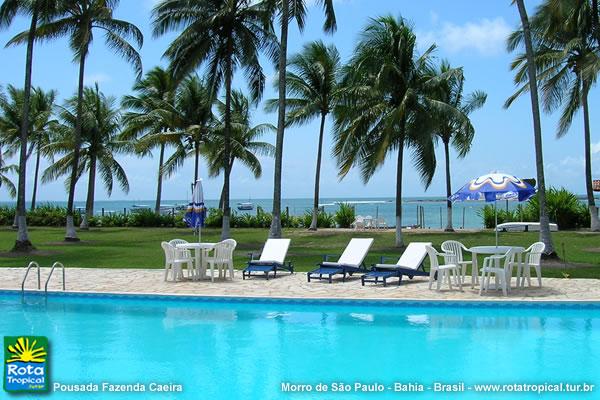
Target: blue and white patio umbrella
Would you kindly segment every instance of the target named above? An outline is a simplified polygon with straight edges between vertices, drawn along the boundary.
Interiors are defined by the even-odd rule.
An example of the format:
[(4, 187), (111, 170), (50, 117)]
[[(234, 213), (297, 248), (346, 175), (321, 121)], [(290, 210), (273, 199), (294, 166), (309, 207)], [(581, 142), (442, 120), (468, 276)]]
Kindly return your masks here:
[(206, 214), (206, 209), (204, 203), (202, 180), (198, 180), (193, 184), (192, 193), (192, 197), (191, 201), (188, 205), (184, 216), (184, 220), (188, 226), (198, 232), (198, 240), (200, 243), (200, 235), (201, 229), (204, 225)]
[[(536, 189), (527, 182), (512, 175), (503, 173), (493, 173), (484, 175), (472, 180), (450, 197), (449, 200), (454, 201), (483, 200), (487, 202), (494, 202), (495, 216), (495, 224), (497, 229), (497, 209), (496, 204), (497, 200), (517, 200), (520, 202), (528, 200), (536, 193)], [(496, 229), (496, 246), (498, 246), (498, 230)]]

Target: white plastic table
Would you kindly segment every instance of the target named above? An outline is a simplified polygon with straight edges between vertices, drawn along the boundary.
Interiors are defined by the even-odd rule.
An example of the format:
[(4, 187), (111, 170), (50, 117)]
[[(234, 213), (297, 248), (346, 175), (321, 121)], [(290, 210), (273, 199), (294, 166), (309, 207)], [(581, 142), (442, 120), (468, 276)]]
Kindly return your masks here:
[(195, 260), (195, 268), (194, 280), (200, 279), (204, 279), (206, 276), (206, 268), (203, 262), (204, 253), (208, 253), (214, 249), (217, 243), (213, 243), (205, 242), (201, 243), (195, 242), (197, 243), (189, 243), (177, 244), (175, 248), (189, 250), (194, 250)]
[[(525, 247), (515, 246), (475, 246), (468, 249), (472, 254), (472, 274), (471, 287), (474, 288), (474, 284), (478, 283), (479, 274), (477, 254), (490, 255), (499, 255), (504, 254), (511, 249), (513, 250), (517, 257), (517, 261), (521, 266), (522, 260), (522, 256), (525, 251)], [(510, 287), (510, 281), (509, 284)]]

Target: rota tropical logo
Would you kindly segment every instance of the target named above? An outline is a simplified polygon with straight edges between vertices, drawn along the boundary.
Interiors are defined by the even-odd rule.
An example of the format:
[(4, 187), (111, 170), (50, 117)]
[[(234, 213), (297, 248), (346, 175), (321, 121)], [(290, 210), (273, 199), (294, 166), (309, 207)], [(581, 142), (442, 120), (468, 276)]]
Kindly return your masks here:
[(48, 341), (46, 337), (40, 336), (4, 336), (4, 390), (8, 392), (43, 392), (48, 390), (48, 380), (47, 376), (48, 368)]

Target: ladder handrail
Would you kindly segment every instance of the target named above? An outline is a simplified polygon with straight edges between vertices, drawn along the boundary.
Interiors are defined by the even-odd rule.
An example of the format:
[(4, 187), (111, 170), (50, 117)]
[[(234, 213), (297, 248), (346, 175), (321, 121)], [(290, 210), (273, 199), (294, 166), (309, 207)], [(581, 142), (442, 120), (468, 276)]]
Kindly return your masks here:
[(47, 295), (49, 281), (54, 271), (54, 270), (57, 266), (61, 268), (62, 268), (62, 281), (63, 291), (65, 291), (65, 268), (63, 264), (59, 262), (55, 262), (52, 266), (51, 270), (45, 284), (45, 292)]
[(38, 290), (42, 289), (41, 288), (41, 280), (40, 267), (38, 263), (34, 261), (30, 262), (27, 268), (24, 278), (23, 277), (21, 288), (22, 292), (24, 292), (24, 288), (26, 280), (30, 270), (32, 267), (36, 267), (37, 269), (38, 283)]

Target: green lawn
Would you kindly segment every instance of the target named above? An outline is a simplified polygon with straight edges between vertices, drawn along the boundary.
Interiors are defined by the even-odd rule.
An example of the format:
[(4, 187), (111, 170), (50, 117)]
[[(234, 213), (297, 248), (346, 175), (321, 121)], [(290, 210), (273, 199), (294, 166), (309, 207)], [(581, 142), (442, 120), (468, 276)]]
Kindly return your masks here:
[[(38, 261), (42, 266), (49, 266), (55, 261), (61, 261), (68, 267), (149, 268), (162, 268), (164, 261), (160, 241), (181, 238), (192, 242), (194, 238), (189, 229), (161, 228), (99, 228), (80, 233), (81, 243), (66, 243), (62, 241), (64, 230), (60, 228), (30, 228), (30, 236), (39, 253), (35, 255), (17, 256), (5, 251), (12, 247), (16, 232), (9, 228), (1, 228), (0, 233), (0, 250), (5, 250), (0, 255), (0, 267), (22, 267), (32, 260)], [(285, 230), (284, 236), (293, 239), (288, 255), (298, 271), (306, 271), (314, 267), (323, 254), (339, 254), (351, 237), (374, 237), (375, 241), (367, 260), (368, 264), (378, 262), (381, 255), (399, 257), (400, 251), (394, 247), (394, 233), (387, 232), (320, 231), (316, 233), (300, 229)], [(564, 271), (574, 278), (600, 278), (600, 235), (581, 232), (560, 232), (553, 235), (559, 255), (563, 256), (563, 243), (566, 251), (566, 258), (569, 263), (580, 263), (585, 265), (564, 269), (560, 264), (544, 269), (544, 276), (562, 277)], [(405, 241), (430, 241), (438, 248), (443, 240), (454, 239), (461, 241), (467, 246), (494, 244), (493, 232), (461, 233), (420, 233), (406, 232)], [(233, 229), (232, 236), (239, 242), (236, 251), (236, 267), (243, 266), (248, 252), (260, 250), (268, 234), (267, 229)], [(537, 233), (502, 233), (501, 244), (526, 246), (537, 240)], [(202, 241), (218, 241), (220, 232), (215, 229), (204, 229)]]

